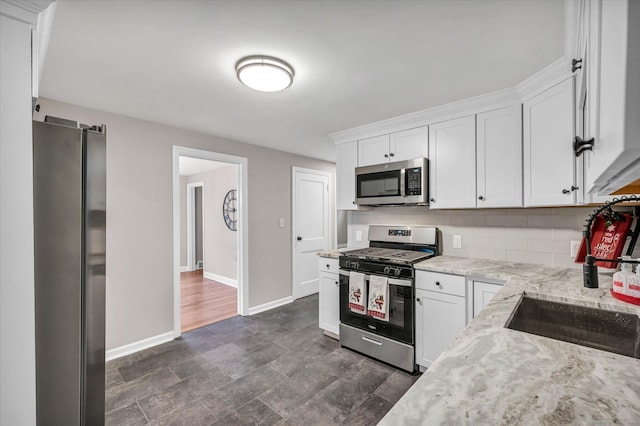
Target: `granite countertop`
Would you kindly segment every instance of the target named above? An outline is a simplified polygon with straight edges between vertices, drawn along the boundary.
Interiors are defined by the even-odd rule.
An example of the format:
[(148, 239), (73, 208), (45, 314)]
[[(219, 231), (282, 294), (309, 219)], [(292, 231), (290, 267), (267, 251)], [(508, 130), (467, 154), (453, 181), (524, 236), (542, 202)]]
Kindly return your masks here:
[(581, 270), (528, 264), (442, 256), (438, 256), (415, 265), (416, 269), (470, 276), (481, 279), (506, 281), (505, 285), (494, 298), (467, 326), (381, 421), (381, 425), (452, 424), (530, 425), (547, 424), (640, 424), (640, 360), (509, 329), (504, 326), (523, 293), (539, 298), (626, 312), (640, 314), (640, 308), (614, 299), (608, 292), (612, 285), (612, 276), (600, 274), (600, 289), (583, 288)]
[(325, 250), (327, 251), (321, 251), (316, 254), (320, 257), (322, 257), (338, 259), (341, 252), (347, 251), (356, 249), (353, 247), (344, 247), (344, 248)]

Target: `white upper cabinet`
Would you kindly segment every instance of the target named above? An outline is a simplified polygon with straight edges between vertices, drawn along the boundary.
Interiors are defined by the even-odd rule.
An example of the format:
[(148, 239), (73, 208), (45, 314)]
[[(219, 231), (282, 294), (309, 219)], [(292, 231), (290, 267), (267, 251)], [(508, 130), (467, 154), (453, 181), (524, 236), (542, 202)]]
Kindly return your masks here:
[(475, 115), (434, 124), (429, 126), (429, 166), (430, 208), (434, 209), (455, 208), (469, 208), (476, 207), (476, 128)]
[(355, 200), (355, 170), (358, 160), (358, 142), (354, 141), (336, 145), (336, 206), (337, 210), (358, 210)]
[(357, 143), (358, 157), (358, 166), (364, 166), (389, 162), (389, 155), (390, 151), (389, 144), (389, 134), (359, 140)]
[(525, 101), (523, 105), (523, 137), (524, 151), (523, 155), (524, 175), (524, 206), (572, 205), (576, 203), (576, 193), (579, 188), (576, 184), (576, 161), (573, 149), (574, 127), (574, 86), (572, 77)]
[(627, 0), (613, 1), (594, 1), (587, 2), (589, 9), (589, 48), (586, 52), (596, 52), (595, 60), (599, 59), (598, 67), (587, 67), (587, 72), (594, 68), (595, 74), (587, 77), (588, 100), (592, 103), (588, 116), (592, 119), (588, 124), (589, 133), (585, 136), (595, 138), (592, 154), (587, 154), (586, 175), (587, 191), (608, 194), (633, 181), (640, 178), (640, 56), (640, 2)]
[(521, 104), (484, 113), (478, 114), (476, 118), (477, 122), (477, 207), (522, 207), (523, 202), (522, 189), (522, 121)]
[(409, 160), (413, 159), (426, 157), (428, 148), (428, 139), (427, 126), (416, 128), (384, 135), (358, 140), (358, 166), (364, 166), (389, 162)]
[(390, 149), (390, 155), (394, 155), (390, 159), (390, 161), (403, 161), (427, 157), (428, 153), (428, 130), (426, 126), (393, 133), (389, 135), (390, 139), (389, 143)]

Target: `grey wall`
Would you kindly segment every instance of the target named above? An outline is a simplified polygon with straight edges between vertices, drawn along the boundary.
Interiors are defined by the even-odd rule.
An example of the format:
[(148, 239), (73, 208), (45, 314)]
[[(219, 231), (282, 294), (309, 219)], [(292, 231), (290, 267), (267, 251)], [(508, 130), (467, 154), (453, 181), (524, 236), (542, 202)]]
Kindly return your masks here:
[[(178, 145), (248, 158), (248, 238), (249, 274), (248, 278), (249, 308), (291, 296), (291, 167), (295, 166), (327, 171), (335, 178), (335, 164), (158, 124), (40, 98), (41, 109), (35, 118), (42, 119), (46, 115), (58, 116), (87, 123), (107, 125), (107, 277), (106, 336), (107, 350), (173, 331), (172, 145)], [(278, 218), (285, 218), (285, 228), (278, 228)], [(332, 190), (330, 197), (332, 210), (335, 197)]]
[[(205, 172), (185, 177), (183, 185), (181, 179), (181, 193), (186, 191), (186, 183), (202, 182), (204, 189), (204, 212), (205, 216), (204, 225), (204, 273), (212, 273), (237, 281), (237, 269), (238, 263), (237, 254), (237, 241), (238, 233), (227, 228), (222, 215), (222, 207), (224, 198), (229, 190), (238, 188), (238, 166), (230, 165)], [(186, 219), (181, 230), (181, 240), (184, 240), (184, 246), (186, 251)], [(184, 256), (186, 265), (186, 252)]]

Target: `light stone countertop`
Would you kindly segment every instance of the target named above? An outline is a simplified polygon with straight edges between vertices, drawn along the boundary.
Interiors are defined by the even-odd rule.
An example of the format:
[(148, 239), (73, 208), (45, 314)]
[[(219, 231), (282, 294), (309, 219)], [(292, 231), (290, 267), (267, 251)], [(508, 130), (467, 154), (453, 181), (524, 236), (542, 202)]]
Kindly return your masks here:
[(612, 275), (599, 274), (600, 289), (587, 289), (583, 287), (581, 270), (488, 260), (439, 256), (415, 265), (416, 269), (470, 276), (477, 279), (498, 280), (507, 282), (489, 304), (467, 326), (381, 421), (380, 425), (455, 425), (624, 424), (640, 425), (640, 360), (505, 328), (505, 324), (523, 293), (550, 300), (640, 314), (640, 307), (616, 300), (609, 293), (612, 283)]
[(344, 247), (344, 248), (325, 250), (327, 251), (321, 251), (316, 254), (320, 257), (322, 257), (338, 259), (341, 252), (352, 250), (356, 250), (356, 247)]

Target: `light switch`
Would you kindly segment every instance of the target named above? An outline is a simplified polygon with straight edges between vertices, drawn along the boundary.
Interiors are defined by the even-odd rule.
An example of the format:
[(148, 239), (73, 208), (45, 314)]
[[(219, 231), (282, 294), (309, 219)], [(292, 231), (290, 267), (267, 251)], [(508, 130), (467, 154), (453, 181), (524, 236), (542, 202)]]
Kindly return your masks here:
[(280, 218), (279, 221), (279, 226), (280, 228), (284, 228), (284, 218)]
[(356, 241), (362, 241), (362, 231), (358, 230), (357, 232), (356, 230), (355, 237)]
[(456, 249), (461, 249), (462, 247), (462, 236), (460, 235), (453, 235), (453, 248)]

